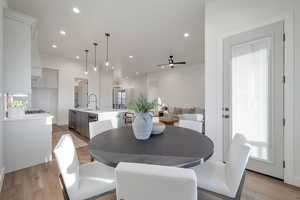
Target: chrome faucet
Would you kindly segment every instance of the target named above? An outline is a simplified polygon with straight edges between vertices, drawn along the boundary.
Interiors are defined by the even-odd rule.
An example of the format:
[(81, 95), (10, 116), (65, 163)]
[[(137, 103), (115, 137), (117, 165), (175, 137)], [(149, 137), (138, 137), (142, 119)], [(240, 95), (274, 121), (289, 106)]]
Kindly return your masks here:
[[(97, 110), (98, 109), (97, 100), (97, 95), (93, 93), (92, 93), (88, 95), (88, 107), (91, 103), (95, 103), (96, 109)], [(91, 98), (94, 97), (93, 99)]]

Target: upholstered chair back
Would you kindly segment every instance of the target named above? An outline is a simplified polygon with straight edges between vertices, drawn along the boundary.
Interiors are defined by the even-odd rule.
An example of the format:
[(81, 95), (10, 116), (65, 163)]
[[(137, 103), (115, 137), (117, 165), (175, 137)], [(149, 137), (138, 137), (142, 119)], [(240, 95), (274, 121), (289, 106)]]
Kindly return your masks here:
[(109, 130), (113, 129), (113, 126), (111, 120), (102, 120), (104, 121), (99, 121), (91, 122), (89, 123), (89, 127), (90, 139), (96, 136), (97, 135)]
[(151, 200), (158, 199), (187, 200), (197, 200), (197, 187), (196, 176), (193, 170), (171, 167), (152, 165), (141, 164), (131, 163), (119, 163), (115, 171), (116, 175), (116, 180), (117, 184), (116, 186), (117, 200)]
[(248, 161), (250, 154), (250, 146), (246, 144), (246, 138), (242, 135), (237, 133), (234, 137), (230, 146), (229, 155), (229, 159), (227, 163), (226, 164), (227, 177), (229, 188), (230, 186), (231, 193), (235, 194), (238, 190), (243, 174), (245, 171)]
[(59, 141), (54, 150), (55, 157), (58, 165), (59, 170), (63, 179), (67, 193), (70, 194), (78, 189), (79, 185), (79, 162), (75, 147), (71, 135), (67, 134), (61, 137)]

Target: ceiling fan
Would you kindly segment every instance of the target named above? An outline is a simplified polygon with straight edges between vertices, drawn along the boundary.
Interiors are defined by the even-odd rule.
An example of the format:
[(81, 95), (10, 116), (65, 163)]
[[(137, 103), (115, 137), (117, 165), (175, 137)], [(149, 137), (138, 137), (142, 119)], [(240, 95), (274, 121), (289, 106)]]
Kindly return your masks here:
[(168, 61), (170, 63), (166, 64), (161, 64), (156, 66), (163, 68), (165, 67), (169, 67), (173, 69), (176, 65), (182, 64), (186, 64), (186, 62), (185, 61), (179, 62), (175, 62), (174, 60), (174, 56), (170, 55), (172, 56), (169, 56)]

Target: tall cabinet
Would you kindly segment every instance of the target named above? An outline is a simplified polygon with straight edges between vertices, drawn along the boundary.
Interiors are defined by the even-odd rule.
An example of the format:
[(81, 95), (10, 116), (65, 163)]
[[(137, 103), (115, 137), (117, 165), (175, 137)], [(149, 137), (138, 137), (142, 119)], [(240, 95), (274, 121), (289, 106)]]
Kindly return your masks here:
[(27, 94), (31, 94), (31, 63), (32, 41), (32, 31), (36, 22), (34, 19), (28, 16), (21, 14), (9, 9), (5, 9), (4, 12), (4, 76), (4, 91), (8, 93), (14, 94), (18, 93)]

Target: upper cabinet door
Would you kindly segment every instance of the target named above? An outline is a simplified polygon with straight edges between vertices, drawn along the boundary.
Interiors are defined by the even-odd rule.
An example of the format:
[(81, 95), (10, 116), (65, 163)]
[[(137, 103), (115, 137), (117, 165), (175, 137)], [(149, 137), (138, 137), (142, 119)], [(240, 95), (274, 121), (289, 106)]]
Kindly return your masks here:
[(51, 88), (53, 89), (58, 88), (58, 71), (56, 70), (44, 68), (42, 71), (43, 71), (43, 75), (42, 79), (44, 79), (44, 87), (47, 88)]
[(30, 17), (25, 16), (17, 13), (8, 9), (5, 9), (4, 15), (4, 73), (4, 86), (5, 92), (10, 93), (22, 93), (31, 94), (31, 35), (32, 25), (35, 21)]
[(44, 68), (40, 71), (42, 71), (42, 76), (38, 78), (32, 78), (32, 88), (40, 88), (57, 89), (58, 87), (58, 70), (51, 69), (45, 68)]

